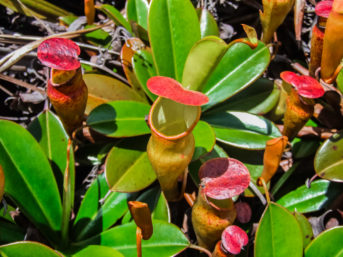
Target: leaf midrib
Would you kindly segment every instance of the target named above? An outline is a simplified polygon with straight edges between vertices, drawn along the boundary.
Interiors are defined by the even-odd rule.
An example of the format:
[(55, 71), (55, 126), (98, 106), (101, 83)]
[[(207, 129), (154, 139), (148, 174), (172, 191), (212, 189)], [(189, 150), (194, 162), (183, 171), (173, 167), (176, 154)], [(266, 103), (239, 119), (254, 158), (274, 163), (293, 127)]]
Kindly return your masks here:
[[(50, 226), (50, 228), (55, 228), (54, 223), (49, 219), (49, 215), (46, 213), (44, 208), (42, 208), (42, 203), (36, 199), (38, 198), (34, 197), (36, 196), (33, 192), (31, 186), (30, 188), (30, 183), (26, 180), (24, 176), (22, 176), (22, 172), (19, 172), (21, 179), (27, 184), (25, 184), (32, 196), (34, 196), (33, 198), (36, 203), (40, 208), (40, 210), (46, 220)], [(9, 153), (2, 140), (1, 141), (2, 145), (8, 157), (11, 161), (14, 167), (19, 171), (21, 171), (16, 164)], [(58, 226), (56, 223), (56, 227), (58, 228)]]
[[(243, 62), (234, 69), (220, 80), (212, 87), (209, 90), (205, 92), (202, 93), (204, 93), (208, 96), (209, 95), (215, 90), (229, 77), (239, 69), (243, 66), (247, 64), (246, 63), (257, 56), (263, 51), (266, 49), (266, 46), (264, 46), (258, 51), (252, 55), (248, 58), (247, 58), (245, 62)], [(254, 76), (253, 78), (255, 78)]]
[(144, 157), (144, 153), (146, 153), (144, 152), (142, 153), (141, 153), (139, 157), (129, 166), (123, 174), (123, 175), (119, 177), (119, 179), (114, 183), (115, 184), (111, 186), (111, 190), (112, 190), (116, 187), (114, 186), (120, 184), (121, 181), (126, 177), (128, 173), (130, 173), (132, 168)]

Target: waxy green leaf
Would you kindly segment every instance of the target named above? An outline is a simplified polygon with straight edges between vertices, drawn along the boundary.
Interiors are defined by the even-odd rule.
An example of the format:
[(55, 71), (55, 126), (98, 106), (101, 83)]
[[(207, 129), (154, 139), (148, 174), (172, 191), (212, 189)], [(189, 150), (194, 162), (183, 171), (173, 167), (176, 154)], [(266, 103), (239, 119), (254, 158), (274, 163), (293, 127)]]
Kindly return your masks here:
[(229, 111), (225, 112), (220, 112), (204, 116), (203, 119), (207, 122), (213, 127), (218, 141), (233, 146), (253, 150), (260, 150), (265, 148), (265, 145), (268, 140), (281, 136), (281, 134), (277, 127), (270, 121), (260, 116), (243, 112), (232, 112)]
[(215, 134), (213, 129), (207, 122), (203, 121), (199, 121), (192, 132), (194, 137), (195, 143), (195, 148), (192, 160), (195, 160), (208, 153), (211, 152), (216, 142), (216, 139)]
[(199, 19), (200, 24), (201, 38), (203, 38), (207, 36), (219, 36), (219, 29), (216, 21), (213, 16), (207, 9), (203, 8), (198, 8), (200, 9), (196, 9), (197, 14)]
[[(53, 170), (55, 178), (59, 187), (60, 193), (62, 197), (63, 185), (63, 178), (66, 170), (67, 160), (67, 153), (68, 141), (69, 137), (64, 128), (62, 123), (56, 115), (50, 111), (44, 111), (29, 125), (28, 130), (34, 137), (38, 142), (46, 156), (50, 162)], [(75, 176), (74, 157), (72, 150), (69, 157), (70, 178), (71, 184), (71, 192), (72, 206), (74, 201)]]
[(157, 178), (148, 158), (146, 151), (146, 146), (147, 142), (146, 138), (139, 139), (135, 138), (126, 140), (111, 149), (106, 159), (105, 166), (106, 179), (111, 190), (121, 192), (136, 192), (150, 185)]
[(16, 1), (2, 0), (0, 0), (0, 4), (5, 6), (16, 12), (22, 13), (26, 15), (27, 16), (34, 16), (40, 19), (49, 19), (56, 22), (56, 18), (60, 17), (61, 16), (70, 16), (73, 14), (47, 1), (43, 0), (23, 0), (21, 1), (23, 5)]
[(152, 77), (157, 75), (154, 65), (153, 60), (152, 53), (146, 50), (139, 50), (134, 56), (132, 59), (132, 63), (134, 72), (140, 84), (144, 91), (152, 101), (156, 100), (157, 96), (151, 92), (150, 91), (147, 87), (147, 83), (148, 79)]
[(191, 49), (186, 61), (185, 66), (183, 71), (182, 84), (185, 88), (197, 91), (201, 91), (203, 87), (212, 73), (216, 68), (219, 62), (228, 49), (226, 43), (222, 39), (213, 36), (209, 36), (198, 41)]
[(190, 0), (152, 0), (150, 7), (149, 14), (148, 31), (156, 69), (158, 75), (170, 77), (175, 79), (181, 82), (184, 65), (188, 54), (191, 48), (200, 38), (200, 27), (198, 18), (195, 10)]
[(12, 257), (33, 257), (31, 256), (40, 257), (61, 257), (65, 256), (47, 246), (40, 243), (27, 241), (19, 241), (14, 243), (0, 246), (0, 252), (1, 256)]
[(298, 222), (300, 226), (302, 232), (303, 238), (303, 246), (305, 249), (307, 245), (312, 241), (313, 237), (313, 232), (311, 224), (304, 215), (296, 211), (295, 211), (294, 215)]
[(149, 134), (150, 130), (146, 123), (145, 118), (149, 113), (150, 105), (138, 102), (130, 101), (113, 101), (99, 106), (92, 111), (88, 117), (87, 124), (93, 129), (98, 132), (110, 137), (129, 137), (147, 134)]
[[(159, 186), (156, 186), (150, 189), (149, 189), (141, 194), (136, 200), (136, 201), (143, 202), (148, 204), (149, 209), (151, 212), (152, 219), (158, 220), (162, 220), (168, 222), (170, 222), (170, 213), (168, 203)], [(124, 224), (128, 223), (132, 220), (131, 213), (127, 212), (123, 218), (122, 220), (122, 224)]]
[(252, 49), (247, 45), (242, 43), (238, 43), (229, 48), (214, 70), (201, 91), (207, 95), (210, 99), (209, 103), (203, 106), (204, 111), (236, 94), (253, 83), (256, 79), (260, 77), (270, 63), (270, 54), (268, 46), (267, 46), (260, 42), (258, 46), (254, 49)]
[(115, 249), (109, 247), (97, 245), (90, 245), (73, 255), (73, 257), (89, 257), (93, 256), (100, 257), (125, 257), (120, 252)]
[(300, 187), (295, 190), (288, 193), (278, 200), (277, 203), (283, 206), (289, 210), (293, 211), (297, 210), (298, 212), (303, 213), (311, 212), (320, 210), (324, 208), (338, 196), (342, 191), (343, 185), (325, 180), (320, 179), (315, 181), (311, 183), (311, 187), (309, 188), (305, 185)]
[(343, 131), (335, 134), (330, 138), (326, 140), (318, 150), (314, 160), (314, 167), (317, 174), (321, 177), (330, 180), (339, 182), (343, 182), (343, 158), (342, 160), (343, 152)]
[(343, 256), (343, 247), (342, 243), (343, 233), (343, 228), (342, 226), (338, 226), (331, 229), (327, 230), (322, 233), (311, 242), (305, 250), (305, 257), (316, 257), (320, 256), (341, 257)]
[(82, 202), (74, 222), (73, 229), (73, 236), (76, 242), (101, 233), (117, 222), (119, 218), (121, 218), (128, 209), (127, 202), (128, 195), (124, 193), (112, 192), (107, 196), (102, 204), (101, 201), (109, 191), (109, 188), (104, 174), (100, 174), (96, 178), (87, 191)]
[(88, 96), (86, 110), (86, 114), (89, 114), (93, 109), (102, 104), (110, 101), (125, 100), (130, 100), (140, 102), (145, 102), (140, 95), (137, 94), (134, 90), (115, 78), (109, 76), (98, 74), (88, 73), (83, 75), (83, 78), (87, 86), (88, 90)]
[[(142, 240), (142, 255), (152, 257), (168, 257), (173, 256), (180, 252), (190, 245), (189, 244), (188, 240), (178, 227), (173, 224), (158, 220), (153, 220), (153, 236), (148, 240)], [(104, 232), (100, 236), (94, 237), (79, 244), (80, 247), (92, 244), (100, 244), (104, 246), (108, 246), (118, 250), (126, 257), (137, 257), (136, 242), (136, 225), (133, 223), (129, 223), (114, 228)]]
[(39, 145), (35, 140), (31, 134), (18, 124), (8, 121), (0, 120), (0, 163), (6, 176), (5, 190), (6, 194), (12, 198), (19, 207), (22, 213), (48, 238), (58, 242), (58, 237), (57, 232), (61, 230), (62, 212), (62, 208), (60, 196), (58, 190), (57, 184), (47, 158)]
[(126, 10), (127, 16), (129, 21), (133, 21), (135, 22), (146, 30), (148, 29), (148, 12), (149, 6), (147, 1), (145, 0), (128, 0), (126, 4)]
[(116, 25), (123, 26), (127, 31), (131, 33), (132, 32), (131, 27), (129, 23), (117, 9), (113, 6), (108, 4), (103, 4), (97, 7), (97, 8), (103, 12), (108, 16), (108, 18), (114, 21)]
[(18, 241), (24, 240), (25, 234), (25, 230), (17, 225), (17, 224), (10, 222), (8, 220), (1, 218), (0, 219), (0, 244), (4, 244), (13, 242)]
[(256, 233), (254, 255), (256, 257), (303, 257), (303, 242), (301, 229), (297, 221), (293, 215), (284, 208), (277, 204), (276, 203), (270, 202), (266, 208), (261, 219)]
[(254, 114), (264, 115), (270, 111), (275, 107), (279, 100), (280, 94), (280, 90), (271, 80), (263, 79), (259, 79), (247, 88), (240, 92), (221, 104), (215, 107), (209, 112), (213, 113), (213, 112), (230, 110), (231, 111), (245, 111)]

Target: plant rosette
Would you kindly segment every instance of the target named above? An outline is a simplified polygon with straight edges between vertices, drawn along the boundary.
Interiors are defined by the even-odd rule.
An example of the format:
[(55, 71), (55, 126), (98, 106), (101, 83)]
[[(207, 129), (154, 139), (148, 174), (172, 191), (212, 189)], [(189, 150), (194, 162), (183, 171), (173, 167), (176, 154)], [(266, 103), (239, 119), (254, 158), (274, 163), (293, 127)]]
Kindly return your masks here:
[(221, 241), (218, 242), (212, 255), (214, 257), (228, 257), (240, 254), (241, 251), (243, 247), (247, 244), (249, 240), (248, 236), (244, 230), (243, 230), (239, 227), (235, 225), (231, 225), (226, 228), (223, 232), (221, 236)]
[(44, 41), (39, 45), (37, 53), (38, 59), (45, 65), (51, 68), (51, 74), (47, 86), (47, 94), (56, 112), (61, 119), (66, 130), (70, 134), (77, 128), (81, 126), (84, 117), (84, 113), (86, 106), (88, 91), (85, 83), (83, 80), (78, 56), (80, 53), (80, 48), (72, 40), (61, 38), (52, 38)]
[(180, 194), (178, 188), (178, 179), (184, 172), (191, 160), (193, 155), (195, 146), (193, 134), (191, 132), (199, 120), (201, 112), (200, 105), (208, 102), (208, 97), (199, 92), (184, 89), (180, 83), (173, 79), (166, 77), (157, 76), (149, 79), (147, 85), (150, 91), (159, 96), (153, 104), (150, 111), (148, 122), (150, 126), (152, 135), (148, 143), (147, 150), (149, 159), (155, 171), (163, 191), (168, 201), (173, 201), (178, 200)]
[(248, 170), (242, 162), (232, 158), (214, 158), (204, 163), (200, 168), (199, 173), (199, 177), (201, 180), (201, 185), (199, 188), (199, 193), (195, 203), (192, 209), (192, 220), (193, 226), (199, 245), (213, 251), (214, 246), (220, 239), (222, 233), (225, 228), (233, 224), (237, 214), (233, 202), (231, 198), (240, 194), (249, 186), (250, 180), (250, 175)]
[(284, 128), (282, 132), (283, 135), (288, 137), (289, 141), (293, 140), (293, 139), (301, 129), (312, 116), (314, 111), (314, 106), (315, 102), (314, 99), (319, 98), (323, 96), (325, 92), (321, 84), (316, 80), (310, 76), (298, 75), (296, 73), (288, 71), (283, 71), (280, 75), (284, 82), (293, 86), (290, 88), (288, 97), (286, 101), (286, 111), (284, 117)]

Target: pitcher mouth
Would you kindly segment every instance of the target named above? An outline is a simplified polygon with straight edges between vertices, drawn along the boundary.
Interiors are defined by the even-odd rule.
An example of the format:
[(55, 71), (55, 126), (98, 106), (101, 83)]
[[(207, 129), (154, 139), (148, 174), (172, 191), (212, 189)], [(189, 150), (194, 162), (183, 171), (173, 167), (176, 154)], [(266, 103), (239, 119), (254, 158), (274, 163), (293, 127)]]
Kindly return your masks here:
[(148, 122), (152, 131), (160, 137), (169, 140), (175, 140), (183, 137), (189, 134), (193, 129), (199, 120), (201, 113), (201, 109), (199, 106), (195, 106), (185, 105), (163, 97), (158, 97), (152, 106), (150, 110)]

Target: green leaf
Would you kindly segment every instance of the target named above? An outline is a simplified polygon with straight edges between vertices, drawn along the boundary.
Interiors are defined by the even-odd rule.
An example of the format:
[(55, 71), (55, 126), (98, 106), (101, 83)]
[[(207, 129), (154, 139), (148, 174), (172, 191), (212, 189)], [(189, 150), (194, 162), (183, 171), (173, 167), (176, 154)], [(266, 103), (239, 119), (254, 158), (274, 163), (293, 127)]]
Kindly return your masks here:
[[(106, 48), (109, 47), (112, 39), (109, 33), (105, 31), (102, 29), (97, 29), (97, 30), (84, 34), (85, 39), (98, 46), (101, 46)], [(86, 25), (84, 28), (86, 29), (95, 27), (97, 26), (93, 24), (91, 25)]]
[(60, 253), (52, 249), (47, 246), (40, 243), (27, 241), (21, 241), (6, 245), (4, 245), (0, 246), (0, 252), (2, 256), (7, 257), (33, 257), (31, 256), (40, 257), (62, 257), (64, 256)]
[[(142, 256), (157, 257), (168, 257), (173, 256), (180, 252), (190, 245), (189, 244), (188, 240), (178, 227), (165, 221), (153, 220), (153, 232), (152, 237), (148, 240), (142, 240)], [(108, 246), (118, 250), (126, 257), (137, 257), (136, 242), (136, 225), (133, 223), (129, 223), (114, 228), (104, 232), (98, 236), (82, 242), (79, 246), (93, 244), (100, 244), (104, 246)]]
[(157, 96), (157, 95), (153, 94), (147, 87), (147, 83), (148, 79), (152, 77), (157, 75), (154, 65), (153, 60), (152, 53), (146, 50), (140, 50), (139, 49), (132, 59), (133, 69), (136, 76), (140, 84), (144, 91), (152, 101), (156, 100)]
[(209, 153), (201, 157), (197, 160), (190, 163), (189, 168), (190, 175), (192, 179), (194, 182), (194, 184), (198, 186), (200, 183), (198, 172), (202, 164), (209, 160), (213, 158), (221, 157), (225, 157), (227, 158), (229, 157), (225, 151), (219, 146), (216, 144), (215, 143), (213, 150)]
[(60, 8), (57, 6), (52, 4), (47, 1), (43, 0), (21, 0), (22, 5), (16, 0), (0, 0), (0, 4), (13, 10), (13, 11), (21, 13), (31, 17), (33, 15), (40, 19), (45, 19), (47, 18), (51, 20), (56, 21), (56, 17), (57, 18), (61, 16), (65, 16), (72, 15), (72, 13)]
[(293, 156), (295, 159), (299, 159), (308, 157), (313, 155), (317, 152), (316, 151), (320, 145), (320, 141), (315, 139), (310, 139), (296, 138), (292, 140), (292, 148)]
[(48, 238), (56, 241), (58, 237), (57, 232), (61, 230), (62, 212), (62, 207), (57, 185), (52, 170), (46, 157), (39, 145), (27, 130), (15, 123), (7, 121), (0, 120), (0, 164), (3, 168), (6, 178), (5, 191), (15, 202), (26, 217)]
[(107, 196), (103, 204), (99, 201), (104, 198), (108, 192), (109, 188), (104, 174), (100, 174), (96, 178), (87, 191), (82, 202), (74, 222), (73, 229), (73, 236), (77, 242), (84, 239), (101, 233), (117, 222), (124, 214), (128, 210), (127, 201), (128, 195), (124, 193), (112, 192)]
[(270, 55), (269, 48), (261, 42), (255, 49), (251, 49), (248, 45), (242, 43), (238, 43), (229, 48), (212, 73), (202, 90), (209, 98), (209, 102), (202, 107), (204, 111), (236, 94), (253, 83), (258, 78), (259, 78), (268, 66), (270, 61)]
[(227, 50), (227, 45), (222, 39), (213, 36), (209, 36), (198, 41), (191, 49), (186, 61), (183, 73), (182, 81), (182, 85), (186, 88), (192, 90), (201, 91), (203, 87), (223, 56)]
[(195, 143), (195, 148), (194, 153), (192, 159), (193, 161), (210, 152), (211, 152), (216, 142), (216, 139), (214, 131), (212, 127), (207, 123), (203, 121), (199, 121), (192, 132), (194, 137)]
[(298, 222), (300, 226), (302, 232), (303, 238), (303, 246), (305, 249), (307, 245), (312, 241), (313, 237), (313, 232), (312, 227), (310, 223), (305, 216), (300, 213), (296, 211), (295, 211), (294, 215)]
[[(50, 162), (54, 172), (55, 178), (59, 187), (60, 194), (62, 197), (63, 187), (63, 179), (66, 168), (67, 162), (67, 149), (69, 136), (64, 129), (63, 125), (57, 116), (48, 110), (43, 112), (29, 125), (28, 130), (34, 137), (38, 142), (41, 148)], [(71, 171), (71, 180), (75, 181), (74, 180), (75, 175), (74, 166), (74, 159), (71, 155), (70, 162), (70, 166), (73, 167)], [(73, 191), (72, 199), (74, 199), (74, 183), (72, 186), (72, 193)]]
[(110, 101), (125, 100), (130, 100), (140, 102), (145, 102), (134, 90), (115, 78), (109, 76), (98, 74), (87, 73), (82, 76), (87, 86), (88, 90), (88, 97), (87, 101), (86, 114), (88, 114), (96, 107), (102, 104)]
[(25, 233), (24, 229), (13, 223), (6, 220), (7, 219), (0, 218), (0, 244), (4, 244), (22, 240), (24, 240), (25, 234)]
[(265, 148), (265, 145), (268, 140), (281, 136), (281, 134), (277, 127), (270, 121), (260, 116), (255, 115), (243, 112), (234, 112), (226, 111), (228, 112), (223, 112), (211, 114), (204, 116), (203, 119), (207, 122), (213, 127), (218, 141), (232, 146), (253, 150), (260, 150)]
[(231, 111), (245, 111), (254, 114), (264, 115), (273, 109), (276, 104), (278, 103), (280, 94), (280, 90), (271, 80), (265, 79), (259, 79), (247, 88), (240, 92), (221, 104), (215, 107), (209, 112), (213, 113), (214, 112), (230, 110)]
[(99, 6), (98, 9), (105, 13), (108, 17), (109, 19), (113, 20), (116, 25), (123, 26), (128, 32), (132, 33), (131, 27), (129, 23), (123, 16), (114, 6), (107, 4), (103, 4)]
[(158, 75), (170, 77), (175, 79), (181, 82), (184, 65), (188, 54), (191, 48), (200, 38), (200, 27), (197, 15), (192, 3), (188, 0), (152, 0), (149, 11), (148, 26), (149, 37), (154, 59), (155, 65)]
[[(161, 191), (160, 187), (156, 186), (144, 192), (138, 197), (137, 197), (136, 201), (147, 203), (149, 208), (151, 212), (152, 219), (158, 220), (162, 220), (168, 222), (170, 222), (170, 213), (169, 209), (168, 204), (165, 197)], [(122, 224), (124, 224), (128, 223), (133, 220), (132, 219), (130, 212), (127, 212), (123, 218), (122, 220)]]
[(148, 12), (149, 6), (147, 1), (145, 0), (128, 0), (126, 4), (126, 10), (127, 16), (129, 21), (133, 21), (147, 30), (148, 28)]
[(314, 167), (317, 174), (321, 177), (330, 180), (339, 182), (343, 182), (343, 158), (342, 160), (343, 152), (343, 131), (335, 134), (330, 138), (326, 140), (318, 150), (314, 160)]
[(317, 180), (313, 182), (312, 181), (310, 189), (304, 185), (300, 187), (295, 190), (288, 193), (278, 200), (277, 203), (292, 211), (296, 210), (301, 213), (306, 213), (320, 210), (324, 208), (330, 204), (342, 191), (343, 187), (341, 184), (333, 183), (329, 181), (325, 180)]
[(146, 123), (145, 118), (149, 113), (150, 105), (138, 102), (130, 101), (114, 101), (106, 104), (103, 104), (97, 107), (92, 111), (88, 117), (87, 121), (87, 125), (96, 131), (110, 137), (131, 137), (140, 135), (149, 134), (150, 130)]
[(214, 18), (210, 12), (206, 9), (200, 8), (196, 10), (199, 20), (200, 24), (201, 38), (203, 38), (207, 36), (219, 36), (219, 31), (216, 20)]
[(105, 170), (107, 181), (111, 190), (121, 192), (133, 192), (138, 191), (148, 186), (155, 181), (156, 177), (155, 173), (151, 165), (146, 152), (146, 148), (147, 142), (146, 138), (139, 139), (135, 138), (131, 140), (124, 140), (123, 142), (112, 148), (106, 159), (105, 166)]
[(73, 255), (73, 257), (89, 257), (93, 256), (100, 257), (125, 257), (120, 252), (112, 248), (103, 246), (95, 245), (90, 245)]
[(254, 256), (257, 257), (303, 257), (303, 242), (301, 229), (297, 221), (293, 215), (284, 208), (275, 203), (270, 202), (266, 208), (260, 221), (255, 238), (255, 245)]
[(316, 257), (320, 256), (335, 257), (342, 257), (343, 255), (343, 247), (342, 243), (343, 233), (343, 226), (338, 226), (340, 227), (335, 227), (331, 229), (327, 230), (322, 233), (311, 242), (305, 250), (305, 257)]

